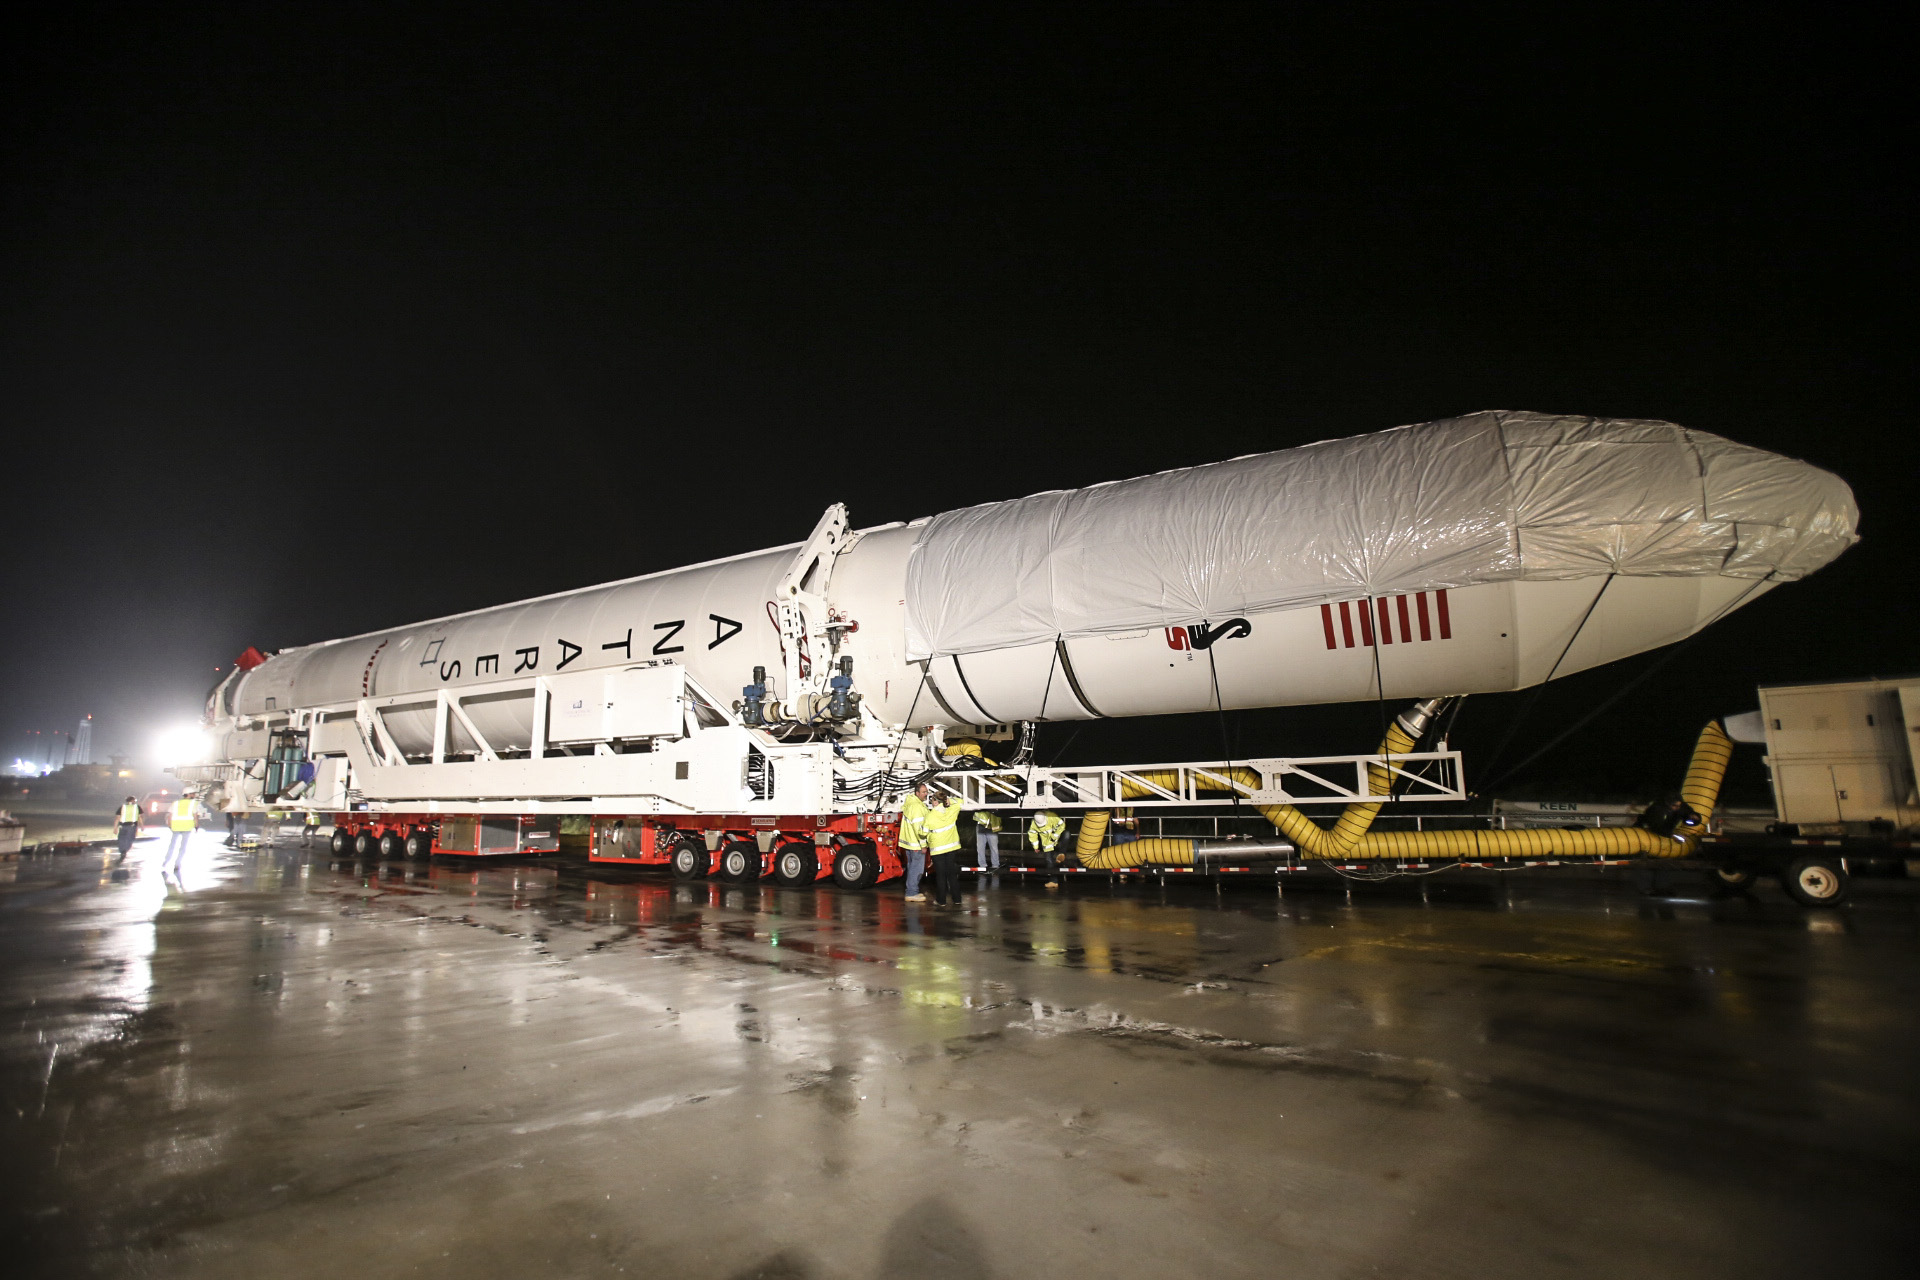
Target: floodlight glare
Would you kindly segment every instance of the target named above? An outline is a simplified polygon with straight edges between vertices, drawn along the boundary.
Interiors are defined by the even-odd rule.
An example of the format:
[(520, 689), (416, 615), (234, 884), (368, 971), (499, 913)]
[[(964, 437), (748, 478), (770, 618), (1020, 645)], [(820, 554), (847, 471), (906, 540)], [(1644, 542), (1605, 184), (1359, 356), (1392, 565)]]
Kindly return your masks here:
[(156, 753), (163, 768), (179, 764), (198, 763), (206, 760), (211, 744), (203, 729), (195, 725), (182, 725), (163, 731), (156, 740)]

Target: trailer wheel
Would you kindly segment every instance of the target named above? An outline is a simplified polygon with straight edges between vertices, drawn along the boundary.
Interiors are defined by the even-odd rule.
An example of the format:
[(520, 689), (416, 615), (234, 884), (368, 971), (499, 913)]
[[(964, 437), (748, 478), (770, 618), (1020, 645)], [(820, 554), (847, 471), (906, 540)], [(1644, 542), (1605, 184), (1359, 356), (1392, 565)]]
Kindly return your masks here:
[(405, 839), (396, 831), (390, 829), (379, 836), (377, 845), (380, 856), (386, 859), (397, 859), (405, 853)]
[(414, 828), (407, 834), (404, 845), (404, 852), (407, 857), (416, 859), (431, 856), (433, 837), (430, 831), (425, 828)]
[(813, 883), (818, 877), (818, 859), (815, 845), (811, 842), (791, 841), (776, 847), (773, 859), (773, 878), (781, 884), (790, 887), (802, 887)]
[(1719, 892), (1743, 892), (1751, 888), (1756, 879), (1755, 873), (1749, 868), (1726, 866), (1716, 866), (1708, 869), (1705, 878), (1710, 889)]
[(708, 872), (710, 860), (709, 852), (701, 842), (683, 838), (676, 841), (668, 862), (675, 879), (690, 881), (703, 878)]
[(720, 853), (720, 875), (725, 879), (738, 882), (750, 882), (758, 879), (761, 872), (761, 854), (756, 842), (747, 840), (734, 840), (722, 846)]
[(362, 830), (353, 837), (353, 850), (356, 856), (366, 858), (373, 856), (377, 850), (378, 842), (371, 830)]
[(329, 840), (329, 847), (332, 854), (338, 857), (345, 857), (350, 850), (353, 839), (352, 834), (346, 827), (334, 827)]
[(1782, 885), (1790, 897), (1806, 907), (1836, 907), (1845, 900), (1849, 887), (1847, 875), (1833, 859), (1820, 857), (1803, 857), (1791, 861), (1780, 876)]
[(870, 887), (878, 878), (879, 866), (877, 851), (871, 843), (853, 842), (842, 845), (835, 853), (832, 875), (836, 883), (843, 888), (856, 890)]

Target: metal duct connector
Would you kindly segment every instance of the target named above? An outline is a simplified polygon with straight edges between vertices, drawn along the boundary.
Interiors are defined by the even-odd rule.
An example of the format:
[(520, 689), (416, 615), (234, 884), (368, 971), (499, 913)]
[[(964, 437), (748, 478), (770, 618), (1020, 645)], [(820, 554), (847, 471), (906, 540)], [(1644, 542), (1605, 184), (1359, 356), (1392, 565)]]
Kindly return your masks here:
[(1291, 857), (1298, 851), (1291, 842), (1272, 840), (1244, 840), (1240, 841), (1217, 841), (1195, 842), (1193, 853), (1194, 866), (1210, 863), (1230, 863), (1279, 860)]
[(1438, 697), (1417, 702), (1396, 716), (1396, 723), (1416, 745), (1432, 722), (1453, 699), (1449, 697)]

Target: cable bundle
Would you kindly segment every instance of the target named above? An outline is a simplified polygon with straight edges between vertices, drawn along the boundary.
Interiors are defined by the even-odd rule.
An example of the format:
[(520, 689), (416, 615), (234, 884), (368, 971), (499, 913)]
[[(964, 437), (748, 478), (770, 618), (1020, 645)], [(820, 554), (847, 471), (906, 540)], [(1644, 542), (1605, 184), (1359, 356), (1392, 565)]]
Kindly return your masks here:
[(875, 802), (881, 806), (889, 804), (911, 791), (923, 780), (934, 776), (940, 770), (906, 771), (887, 769), (856, 780), (849, 780), (836, 776), (834, 784), (835, 803), (860, 803)]

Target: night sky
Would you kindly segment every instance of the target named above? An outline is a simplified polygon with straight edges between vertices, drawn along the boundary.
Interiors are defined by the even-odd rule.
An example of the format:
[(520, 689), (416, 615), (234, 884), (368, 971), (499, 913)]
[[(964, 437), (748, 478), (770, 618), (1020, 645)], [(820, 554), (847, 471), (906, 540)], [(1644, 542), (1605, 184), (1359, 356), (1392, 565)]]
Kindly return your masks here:
[[(1817, 462), (1854, 484), (1865, 541), (1828, 570), (1735, 613), (1504, 791), (1643, 791), (1670, 784), (1702, 718), (1752, 706), (1755, 684), (1916, 671), (1911, 219), (1894, 177), (1912, 163), (1912, 113), (1894, 31), (1839, 23), (1839, 10), (1647, 11), (1585, 24), (1554, 8), (1402, 10), (1354, 4), (1303, 17), (1276, 6), (698, 5), (428, 12), (421, 6), (49, 8), (1, 41), (0, 449), (6, 481), (0, 752), (94, 712), (97, 750), (146, 751), (157, 729), (195, 719), (204, 691), (240, 649), (304, 643), (792, 541), (837, 499), (864, 525), (1492, 407), (1667, 419)], [(1472, 700), (1454, 737), (1482, 784), (1663, 658), (1653, 654), (1525, 693)], [(1202, 718), (1047, 729), (1042, 752), (1108, 760), (1219, 755), (1223, 726)], [(1237, 715), (1224, 730), (1237, 754), (1363, 750), (1378, 736), (1371, 706)]]

